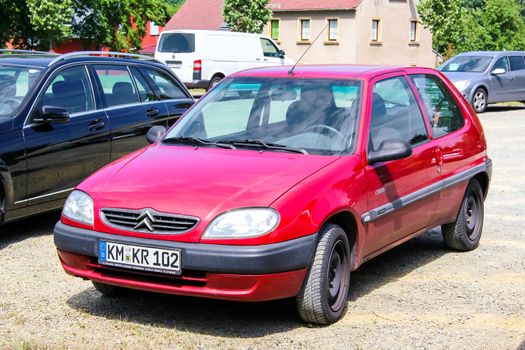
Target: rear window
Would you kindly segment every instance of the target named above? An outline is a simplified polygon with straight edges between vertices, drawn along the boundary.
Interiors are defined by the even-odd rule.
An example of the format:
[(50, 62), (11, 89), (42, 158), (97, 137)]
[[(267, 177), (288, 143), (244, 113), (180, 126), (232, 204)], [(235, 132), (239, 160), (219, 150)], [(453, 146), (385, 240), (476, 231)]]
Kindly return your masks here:
[(161, 36), (160, 41), (158, 45), (158, 52), (185, 53), (195, 52), (195, 35), (187, 33), (169, 33)]

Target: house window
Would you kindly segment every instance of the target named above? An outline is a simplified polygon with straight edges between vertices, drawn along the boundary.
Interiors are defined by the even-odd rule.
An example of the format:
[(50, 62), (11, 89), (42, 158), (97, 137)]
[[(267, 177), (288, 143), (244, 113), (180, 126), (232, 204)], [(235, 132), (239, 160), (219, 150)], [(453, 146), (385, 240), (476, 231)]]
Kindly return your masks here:
[(419, 24), (417, 20), (411, 20), (410, 25), (410, 36), (409, 38), (411, 43), (414, 43), (419, 41)]
[(272, 19), (270, 23), (270, 34), (272, 39), (278, 41), (279, 41), (280, 29), (280, 21), (277, 19)]
[(303, 41), (309, 41), (310, 39), (310, 19), (300, 19), (300, 40)]
[(338, 19), (332, 18), (327, 20), (328, 22), (328, 41), (337, 41), (338, 37)]
[(381, 20), (379, 19), (372, 19), (371, 36), (371, 41), (377, 43), (381, 41)]

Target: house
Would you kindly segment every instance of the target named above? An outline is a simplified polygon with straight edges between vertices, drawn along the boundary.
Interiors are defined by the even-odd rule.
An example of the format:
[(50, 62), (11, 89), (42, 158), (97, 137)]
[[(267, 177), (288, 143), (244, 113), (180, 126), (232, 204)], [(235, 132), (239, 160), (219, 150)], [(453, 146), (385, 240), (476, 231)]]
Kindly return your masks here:
[[(431, 33), (421, 25), (416, 7), (419, 0), (271, 0), (269, 5), (273, 12), (273, 17), (262, 33), (272, 37), (291, 58), (297, 60), (310, 45), (312, 47), (300, 63), (342, 63), (434, 66), (435, 56), (432, 50), (432, 40)], [(198, 29), (221, 30), (227, 29), (222, 14), (223, 0), (187, 0), (167, 24), (165, 29)], [(318, 40), (314, 43), (315, 38), (319, 35)]]
[[(432, 50), (432, 37), (430, 32), (421, 25), (416, 7), (418, 0), (271, 0), (270, 3), (273, 13), (272, 19), (264, 32), (278, 42), (291, 58), (298, 59), (310, 45), (312, 47), (300, 63), (346, 63), (396, 65), (434, 66), (435, 56)], [(319, 34), (317, 41), (313, 42)]]

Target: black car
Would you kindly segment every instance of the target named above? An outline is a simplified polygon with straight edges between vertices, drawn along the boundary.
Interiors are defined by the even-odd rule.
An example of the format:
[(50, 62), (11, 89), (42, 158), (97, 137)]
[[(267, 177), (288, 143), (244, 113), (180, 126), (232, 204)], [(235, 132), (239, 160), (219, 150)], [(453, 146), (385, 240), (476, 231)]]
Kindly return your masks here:
[(0, 63), (0, 224), (37, 213), (60, 208), (71, 190), (86, 177), (108, 163), (148, 144), (145, 134), (154, 126), (170, 127), (194, 102), (192, 96), (174, 74), (164, 65), (147, 56), (93, 52), (82, 52), (59, 55), (44, 53), (21, 53), (14, 50), (1, 50)]

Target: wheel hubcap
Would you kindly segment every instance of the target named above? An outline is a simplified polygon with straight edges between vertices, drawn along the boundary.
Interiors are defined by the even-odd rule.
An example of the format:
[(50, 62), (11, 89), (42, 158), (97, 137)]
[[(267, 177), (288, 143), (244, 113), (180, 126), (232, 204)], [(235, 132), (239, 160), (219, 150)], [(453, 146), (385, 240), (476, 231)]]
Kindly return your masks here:
[(479, 224), (481, 219), (480, 204), (480, 200), (478, 196), (472, 191), (466, 199), (465, 208), (465, 214), (466, 228), (467, 234), (470, 240), (475, 240), (479, 234)]
[(486, 97), (484, 93), (480, 91), (481, 92), (477, 92), (474, 97), (474, 106), (477, 112), (478, 111), (483, 110), (486, 104)]
[(346, 302), (346, 293), (348, 286), (350, 274), (348, 260), (348, 254), (342, 241), (337, 241), (334, 245), (331, 252), (329, 263), (327, 269), (327, 281), (328, 301), (330, 308), (334, 311), (338, 311)]

